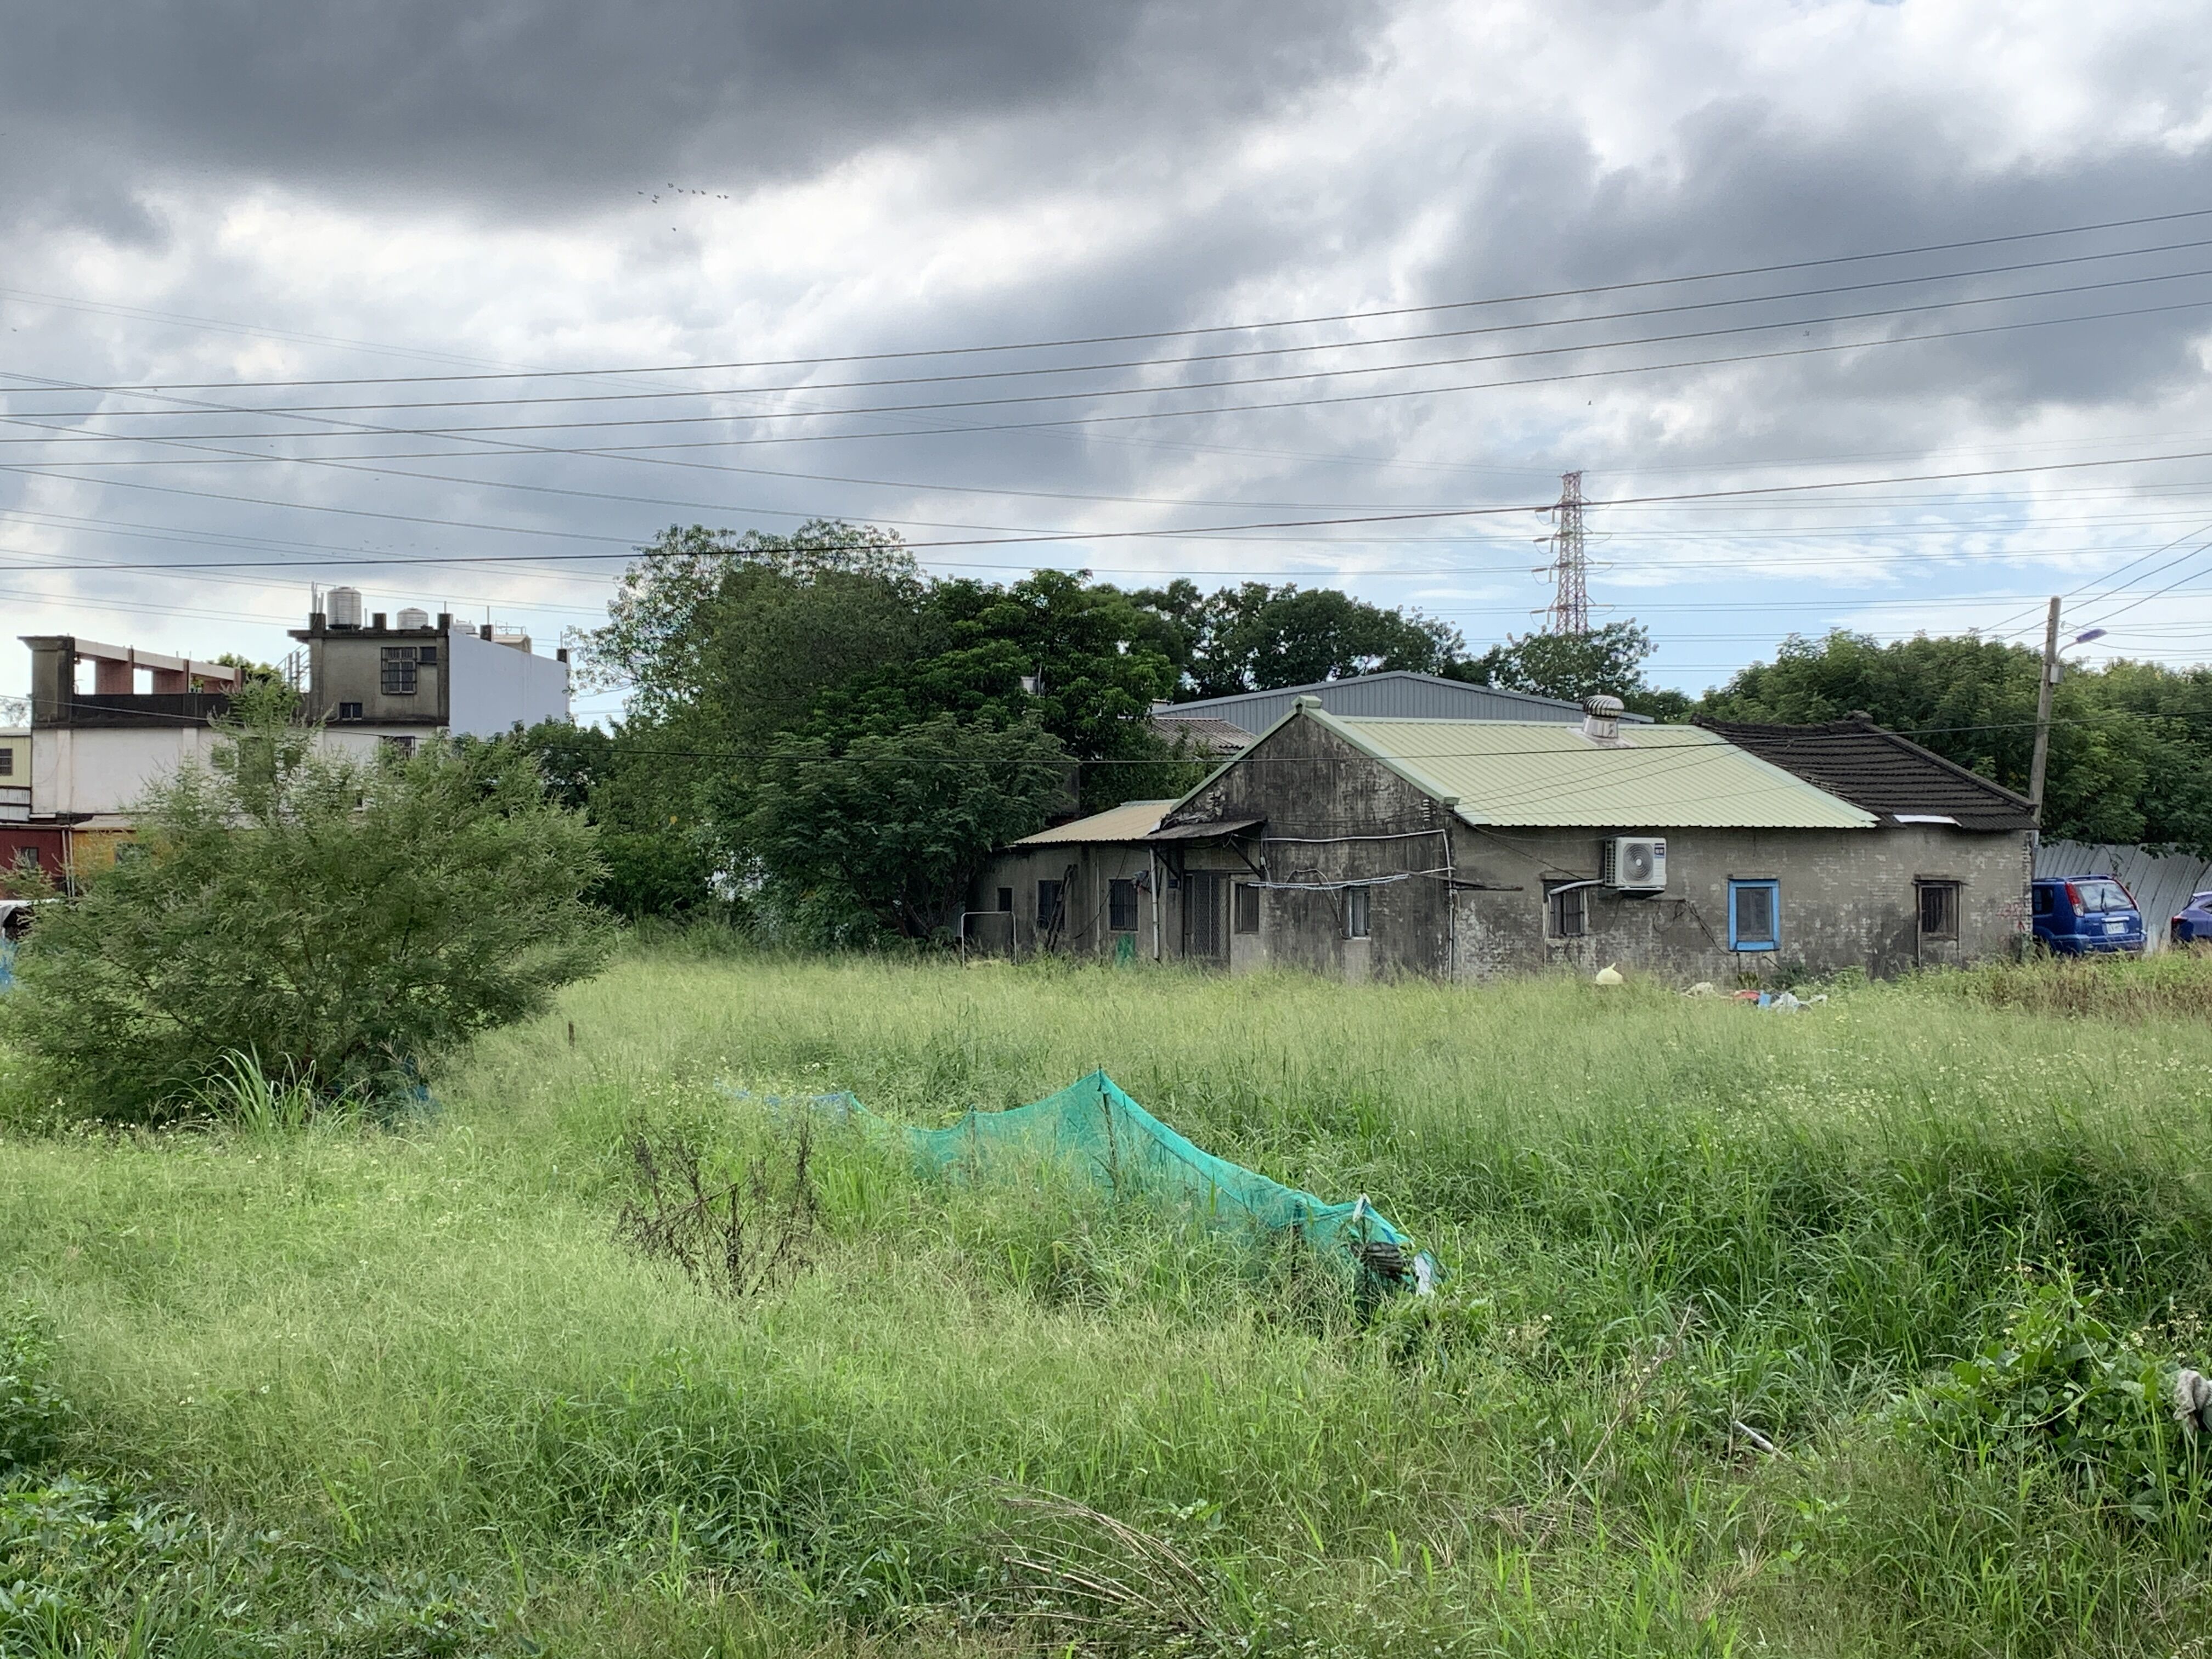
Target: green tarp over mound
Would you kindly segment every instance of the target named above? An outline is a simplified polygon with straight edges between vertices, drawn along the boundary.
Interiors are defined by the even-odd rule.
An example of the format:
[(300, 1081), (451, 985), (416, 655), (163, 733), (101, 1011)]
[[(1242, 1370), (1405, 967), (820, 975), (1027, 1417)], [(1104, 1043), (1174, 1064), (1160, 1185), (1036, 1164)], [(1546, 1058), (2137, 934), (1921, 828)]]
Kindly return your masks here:
[(1294, 1235), (1326, 1251), (1341, 1250), (1358, 1263), (1394, 1273), (1425, 1291), (1437, 1276), (1432, 1259), (1413, 1251), (1411, 1239), (1365, 1200), (1333, 1204), (1205, 1152), (1149, 1113), (1100, 1070), (1036, 1103), (1000, 1112), (970, 1111), (948, 1128), (928, 1130), (890, 1124), (848, 1093), (818, 1097), (815, 1103), (880, 1133), (903, 1136), (921, 1168), (932, 1173), (982, 1173), (1046, 1163), (1076, 1170), (1115, 1196), (1140, 1196), (1189, 1208), (1206, 1222)]

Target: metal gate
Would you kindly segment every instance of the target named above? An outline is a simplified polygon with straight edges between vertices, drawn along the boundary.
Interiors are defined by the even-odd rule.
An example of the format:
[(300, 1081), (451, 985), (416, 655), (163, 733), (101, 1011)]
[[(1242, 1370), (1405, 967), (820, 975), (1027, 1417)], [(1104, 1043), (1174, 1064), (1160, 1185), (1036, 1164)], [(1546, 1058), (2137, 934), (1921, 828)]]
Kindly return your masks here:
[(1225, 967), (1227, 961), (1227, 933), (1224, 915), (1228, 882), (1221, 874), (1187, 873), (1182, 878), (1185, 955), (1188, 959)]

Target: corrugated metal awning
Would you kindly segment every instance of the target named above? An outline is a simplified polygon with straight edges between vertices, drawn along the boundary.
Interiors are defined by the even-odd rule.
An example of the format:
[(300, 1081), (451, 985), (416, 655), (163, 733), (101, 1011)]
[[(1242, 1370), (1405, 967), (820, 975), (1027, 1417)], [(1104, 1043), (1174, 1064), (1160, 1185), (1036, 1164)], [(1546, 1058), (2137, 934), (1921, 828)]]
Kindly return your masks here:
[(1152, 841), (1190, 841), (1219, 838), (1258, 828), (1267, 822), (1263, 817), (1209, 821), (1164, 826), (1155, 830), (1147, 839)]

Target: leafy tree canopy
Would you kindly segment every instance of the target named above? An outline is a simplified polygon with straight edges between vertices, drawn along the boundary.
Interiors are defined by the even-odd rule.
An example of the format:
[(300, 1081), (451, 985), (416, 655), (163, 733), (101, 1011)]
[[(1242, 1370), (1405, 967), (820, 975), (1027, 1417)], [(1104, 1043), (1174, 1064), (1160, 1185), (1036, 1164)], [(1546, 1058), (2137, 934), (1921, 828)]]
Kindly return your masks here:
[(1033, 721), (1006, 725), (940, 714), (893, 732), (862, 733), (841, 749), (819, 736), (780, 739), (757, 786), (730, 803), (730, 819), (769, 898), (793, 914), (841, 916), (857, 911), (874, 927), (907, 938), (943, 937), (955, 933), (968, 889), (993, 849), (1040, 829), (1063, 790), (1067, 755), (1059, 741)]
[[(1771, 663), (1755, 664), (1700, 701), (1696, 712), (1723, 719), (1814, 724), (1858, 711), (1985, 776), (2024, 793), (2032, 760), (2040, 655), (2035, 649), (1968, 636), (1922, 637), (1884, 645), (1865, 635), (1838, 629), (1817, 641), (1790, 637)], [(2045, 817), (2047, 835), (2091, 842), (2136, 842), (2212, 854), (2212, 672), (2122, 661), (2100, 670), (2070, 670), (2055, 692)]]
[(1338, 591), (1252, 582), (1206, 594), (1188, 580), (1178, 580), (1160, 589), (1141, 591), (1130, 597), (1157, 614), (1173, 630), (1168, 653), (1183, 671), (1183, 696), (1193, 699), (1301, 684), (1388, 669), (1442, 673), (1464, 653), (1465, 642), (1458, 630), (1425, 615), (1367, 605)]

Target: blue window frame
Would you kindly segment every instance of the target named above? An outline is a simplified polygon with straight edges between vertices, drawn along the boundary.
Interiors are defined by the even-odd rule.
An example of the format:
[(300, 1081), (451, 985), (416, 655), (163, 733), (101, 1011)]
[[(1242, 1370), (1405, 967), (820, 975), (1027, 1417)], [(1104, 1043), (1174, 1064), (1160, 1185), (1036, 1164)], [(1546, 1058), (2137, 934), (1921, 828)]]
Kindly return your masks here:
[(1729, 880), (1729, 886), (1728, 926), (1729, 950), (1738, 951), (1771, 951), (1778, 949), (1778, 882), (1771, 879)]

